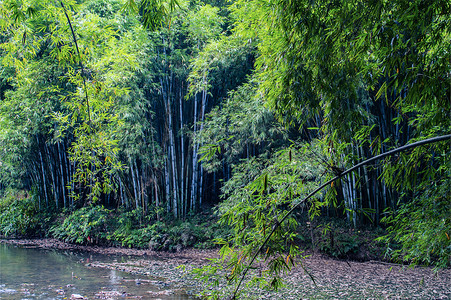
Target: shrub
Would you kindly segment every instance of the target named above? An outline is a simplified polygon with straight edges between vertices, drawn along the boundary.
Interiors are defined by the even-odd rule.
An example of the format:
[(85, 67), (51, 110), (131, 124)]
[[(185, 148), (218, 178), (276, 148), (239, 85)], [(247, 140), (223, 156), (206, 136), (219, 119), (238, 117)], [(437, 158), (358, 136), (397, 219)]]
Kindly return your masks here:
[(215, 239), (220, 237), (224, 238), (230, 233), (230, 229), (226, 226), (220, 226), (216, 221), (215, 217), (208, 214), (202, 218), (203, 217), (194, 217), (186, 220), (173, 223), (168, 226), (162, 222), (158, 222), (147, 227), (147, 230), (143, 229), (143, 236), (149, 237), (149, 241), (148, 244), (150, 249), (155, 250), (178, 251), (182, 249), (191, 247), (204, 249), (207, 248), (212, 248), (216, 246)]
[(415, 198), (411, 202), (403, 203), (395, 210), (387, 210), (382, 222), (390, 226), (387, 228), (388, 234), (379, 238), (380, 242), (386, 243), (387, 247), (387, 256), (395, 261), (404, 263), (432, 265), (437, 268), (448, 268), (451, 264), (451, 215), (449, 193), (449, 184), (451, 177), (447, 176), (437, 182), (432, 182), (428, 183), (428, 187), (422, 191), (418, 188), (420, 190)]
[(111, 210), (106, 209), (102, 206), (88, 206), (80, 209), (67, 216), (61, 224), (54, 225), (50, 230), (51, 235), (56, 238), (69, 242), (81, 244), (93, 243), (95, 244), (104, 243), (107, 239), (108, 233), (112, 225), (112, 218), (110, 218)]
[(324, 239), (320, 240), (318, 247), (320, 251), (330, 256), (338, 258), (349, 258), (350, 255), (354, 255), (358, 253), (360, 245), (359, 241), (358, 236), (352, 234), (344, 233), (333, 234), (332, 231), (329, 231), (330, 234)]
[(15, 191), (11, 191), (6, 193), (2, 199), (0, 199), (0, 235), (7, 237), (19, 237), (35, 235), (39, 230), (42, 224), (41, 221), (46, 220), (40, 215), (39, 210), (32, 196), (30, 197), (27, 193)]

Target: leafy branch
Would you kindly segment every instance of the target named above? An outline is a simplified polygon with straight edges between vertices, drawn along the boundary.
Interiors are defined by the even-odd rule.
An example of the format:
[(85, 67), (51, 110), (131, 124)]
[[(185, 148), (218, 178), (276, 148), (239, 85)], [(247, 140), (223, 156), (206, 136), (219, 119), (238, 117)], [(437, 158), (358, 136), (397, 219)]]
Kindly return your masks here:
[(275, 232), (288, 217), (290, 215), (302, 204), (309, 200), (313, 196), (326, 187), (330, 185), (335, 181), (352, 172), (364, 166), (372, 163), (385, 157), (417, 147), (428, 144), (447, 140), (451, 140), (451, 134), (448, 135), (440, 136), (427, 139), (403, 146), (384, 153), (371, 158), (361, 162), (348, 169), (337, 175), (333, 178), (329, 180), (317, 188), (302, 200), (295, 205), (288, 211), (285, 214), (281, 219), (276, 221), (270, 232), (266, 238), (247, 265), (230, 299), (235, 300), (238, 292), (245, 277), (258, 255), (262, 252), (264, 248), (269, 241), (271, 237)]

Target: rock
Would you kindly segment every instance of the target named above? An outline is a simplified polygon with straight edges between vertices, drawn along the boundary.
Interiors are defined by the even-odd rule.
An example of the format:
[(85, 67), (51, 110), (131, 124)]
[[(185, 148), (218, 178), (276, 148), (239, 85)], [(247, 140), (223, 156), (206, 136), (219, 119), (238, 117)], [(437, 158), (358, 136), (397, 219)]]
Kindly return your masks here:
[(158, 292), (152, 291), (147, 291), (147, 293), (153, 296), (161, 296), (165, 295), (167, 296), (172, 295), (175, 293), (171, 290), (164, 290), (162, 291), (156, 291)]
[(56, 289), (55, 292), (60, 295), (64, 295), (65, 293), (66, 292), (62, 289)]
[(95, 294), (95, 296), (99, 299), (113, 299), (119, 297), (126, 297), (130, 296), (125, 292), (113, 291), (102, 291)]

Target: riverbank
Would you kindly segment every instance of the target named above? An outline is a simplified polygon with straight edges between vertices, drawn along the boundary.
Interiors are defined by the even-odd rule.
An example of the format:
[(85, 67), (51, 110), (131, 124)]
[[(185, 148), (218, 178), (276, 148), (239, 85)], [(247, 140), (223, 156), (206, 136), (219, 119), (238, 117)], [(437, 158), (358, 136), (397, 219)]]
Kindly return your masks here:
[(137, 257), (144, 256), (159, 258), (184, 258), (196, 261), (197, 262), (217, 256), (217, 250), (209, 249), (201, 250), (203, 249), (191, 249), (193, 248), (184, 249), (178, 252), (157, 251), (146, 249), (139, 249), (120, 247), (108, 247), (92, 245), (81, 245), (64, 242), (57, 239), (51, 238), (27, 239), (0, 239), (0, 243), (5, 243), (25, 247), (29, 247), (43, 249), (70, 250), (77, 251), (82, 251), (108, 255), (137, 256)]
[[(287, 286), (277, 293), (260, 290), (253, 290), (247, 293), (246, 298), (263, 299), (451, 299), (451, 269), (446, 269), (435, 273), (430, 267), (419, 267), (411, 268), (403, 266), (374, 261), (361, 262), (336, 260), (319, 255), (313, 255), (302, 261), (303, 266), (314, 277), (315, 283), (300, 265), (289, 273), (284, 275)], [(210, 258), (218, 257), (217, 250), (207, 250), (187, 249), (175, 253), (123, 248), (73, 245), (53, 239), (29, 239), (27, 240), (0, 240), (0, 243), (7, 243), (25, 247), (80, 251), (88, 251), (102, 254), (123, 256), (120, 261), (108, 263), (94, 261), (89, 263), (88, 267), (112, 269), (149, 276), (153, 283), (163, 288), (178, 289), (183, 287), (191, 294), (197, 294), (204, 288), (203, 284), (194, 278), (190, 271), (207, 264)], [(222, 291), (226, 292), (232, 289), (221, 279), (219, 287)], [(178, 268), (181, 264), (185, 268)]]

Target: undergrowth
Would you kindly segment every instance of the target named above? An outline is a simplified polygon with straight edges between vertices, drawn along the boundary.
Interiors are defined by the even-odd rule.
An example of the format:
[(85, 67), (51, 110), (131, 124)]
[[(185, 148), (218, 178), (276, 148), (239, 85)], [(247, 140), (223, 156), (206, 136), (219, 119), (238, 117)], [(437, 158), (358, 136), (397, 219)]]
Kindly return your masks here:
[[(40, 237), (44, 236), (56, 238), (63, 241), (84, 245), (114, 246), (162, 251), (179, 251), (186, 248), (192, 248), (203, 249), (216, 247), (215, 240), (219, 238), (225, 239), (230, 233), (230, 229), (217, 223), (218, 218), (212, 209), (208, 210), (202, 214), (190, 215), (185, 220), (169, 221), (169, 217), (161, 216), (157, 220), (156, 215), (146, 215), (140, 210), (127, 211), (123, 209), (111, 210), (100, 205), (94, 206), (87, 206), (73, 211), (65, 210), (57, 214), (45, 214), (40, 211), (33, 196), (24, 192), (15, 191), (4, 195), (0, 200), (0, 235), (4, 237)], [(376, 259), (383, 259), (386, 248), (382, 242), (374, 241), (377, 237), (387, 234), (379, 228), (354, 229), (341, 219), (316, 218), (314, 222), (305, 220), (300, 215), (296, 241), (301, 248), (321, 253), (335, 258), (359, 260)]]
[(49, 231), (49, 236), (68, 242), (80, 244), (92, 244), (110, 246), (119, 246), (133, 248), (170, 251), (179, 251), (185, 248), (210, 248), (215, 247), (214, 239), (228, 234), (228, 229), (219, 226), (212, 212), (198, 216), (194, 216), (188, 219), (169, 222), (164, 219), (158, 220), (153, 219), (149, 216), (143, 218), (142, 211), (136, 210), (126, 212), (120, 210), (116, 212), (100, 206), (88, 206), (70, 213), (62, 213)]
[(45, 230), (50, 219), (49, 217), (49, 213), (45, 213), (40, 211), (36, 200), (33, 195), (29, 195), (27, 192), (10, 190), (4, 193), (3, 197), (0, 198), (0, 236), (7, 237), (21, 237), (40, 236)]

